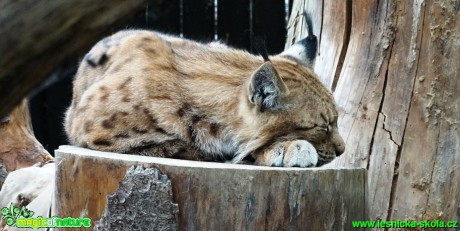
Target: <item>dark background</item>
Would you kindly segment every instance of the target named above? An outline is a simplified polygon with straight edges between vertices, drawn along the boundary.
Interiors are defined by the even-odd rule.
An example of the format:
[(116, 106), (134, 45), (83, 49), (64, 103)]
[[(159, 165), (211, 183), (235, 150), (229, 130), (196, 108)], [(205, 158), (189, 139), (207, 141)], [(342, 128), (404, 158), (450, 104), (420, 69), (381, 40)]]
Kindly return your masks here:
[[(165, 0), (160, 7), (147, 7), (138, 13), (122, 27), (113, 27), (112, 34), (121, 29), (139, 28), (159, 31), (171, 34), (205, 42), (217, 39), (235, 47), (247, 50), (254, 53), (250, 40), (251, 30), (256, 36), (264, 39), (269, 53), (276, 54), (283, 50), (287, 33), (286, 26), (293, 0), (178, 0)], [(69, 65), (58, 68), (41, 87), (31, 94), (30, 109), (35, 136), (52, 155), (59, 145), (68, 144), (66, 135), (63, 128), (64, 113), (70, 104), (72, 93), (72, 81), (79, 63), (79, 58), (76, 58), (75, 62)]]

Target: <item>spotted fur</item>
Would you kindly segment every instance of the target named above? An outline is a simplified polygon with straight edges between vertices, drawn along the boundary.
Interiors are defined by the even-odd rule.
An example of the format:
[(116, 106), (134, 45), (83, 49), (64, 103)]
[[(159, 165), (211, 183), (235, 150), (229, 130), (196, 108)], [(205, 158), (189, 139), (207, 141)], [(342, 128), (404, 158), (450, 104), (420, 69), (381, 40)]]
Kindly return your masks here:
[(244, 51), (231, 48), (219, 42), (205, 44), (149, 31), (130, 30), (119, 32), (101, 41), (93, 47), (81, 63), (74, 82), (72, 103), (66, 114), (65, 129), (72, 144), (98, 150), (153, 156), (203, 160), (231, 160), (238, 162), (250, 157), (256, 164), (274, 166), (294, 166), (305, 167), (326, 164), (344, 151), (344, 143), (337, 130), (337, 113), (331, 93), (323, 86), (309, 67), (313, 60), (299, 52), (299, 45), (277, 56), (270, 56), (268, 61)]

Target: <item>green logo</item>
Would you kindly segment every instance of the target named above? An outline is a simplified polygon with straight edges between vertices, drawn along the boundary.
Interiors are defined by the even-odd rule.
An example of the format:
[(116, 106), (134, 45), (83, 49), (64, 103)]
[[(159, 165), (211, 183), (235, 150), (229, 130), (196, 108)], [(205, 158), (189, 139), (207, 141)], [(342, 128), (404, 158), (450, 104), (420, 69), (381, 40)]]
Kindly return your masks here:
[(29, 218), (33, 216), (34, 214), (34, 212), (29, 210), (24, 206), (20, 207), (22, 208), (17, 208), (13, 206), (13, 203), (11, 203), (9, 208), (7, 207), (2, 208), (1, 212), (3, 221), (4, 220), (6, 220), (6, 224), (11, 227), (16, 226), (17, 219), (21, 217), (25, 218)]
[(7, 225), (11, 227), (24, 228), (31, 228), (35, 229), (42, 228), (80, 228), (82, 227), (87, 228), (91, 227), (91, 218), (71, 218), (73, 217), (62, 218), (54, 216), (50, 218), (44, 218), (40, 216), (34, 218), (33, 216), (35, 213), (29, 210), (24, 206), (20, 208), (15, 207), (12, 202), (9, 207), (5, 207), (1, 209), (2, 219), (5, 220)]

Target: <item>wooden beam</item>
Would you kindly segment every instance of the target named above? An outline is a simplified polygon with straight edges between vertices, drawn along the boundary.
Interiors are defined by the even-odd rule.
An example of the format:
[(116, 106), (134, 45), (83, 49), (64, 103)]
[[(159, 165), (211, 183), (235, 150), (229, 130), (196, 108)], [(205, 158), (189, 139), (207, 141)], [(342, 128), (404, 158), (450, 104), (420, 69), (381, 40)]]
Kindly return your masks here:
[(281, 168), (180, 160), (101, 152), (69, 146), (62, 146), (56, 152), (56, 161), (58, 165), (56, 174), (55, 215), (62, 217), (90, 217), (94, 225), (117, 230), (133, 225), (142, 230), (168, 228), (183, 230), (302, 230), (306, 227), (312, 230), (332, 230), (351, 229), (351, 220), (366, 220), (366, 170), (360, 169)]
[[(145, 6), (147, 0), (133, 1), (118, 0), (110, 1), (73, 0), (59, 1), (41, 1), (27, 0), (23, 1), (7, 0), (1, 0), (0, 5), (1, 12), (0, 17), (0, 33), (2, 37), (0, 44), (0, 106), (0, 118), (6, 114), (47, 77), (54, 68), (63, 62), (69, 62), (86, 51), (96, 42), (107, 33), (108, 29), (127, 18), (138, 10)], [(149, 4), (159, 3), (164, 0), (152, 0)]]
[(273, 55), (278, 54), (282, 52), (284, 47), (283, 44), (285, 40), (286, 31), (286, 27), (285, 23), (285, 2), (278, 0), (252, 0), (252, 28), (255, 35), (264, 39), (268, 53)]

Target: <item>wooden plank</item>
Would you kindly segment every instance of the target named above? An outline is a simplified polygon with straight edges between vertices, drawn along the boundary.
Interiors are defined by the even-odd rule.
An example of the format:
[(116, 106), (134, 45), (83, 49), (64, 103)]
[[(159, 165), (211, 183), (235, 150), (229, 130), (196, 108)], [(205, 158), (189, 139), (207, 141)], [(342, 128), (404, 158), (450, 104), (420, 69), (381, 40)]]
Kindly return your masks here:
[(149, 5), (144, 9), (135, 14), (137, 15), (127, 23), (128, 28), (138, 28), (155, 30), (161, 32), (170, 34), (179, 35), (181, 31), (180, 18), (180, 4), (181, 0), (168, 0), (160, 3), (156, 3)]
[[(109, 4), (103, 1), (97, 2), (86, 0), (52, 1), (53, 2), (28, 0), (27, 1), (1, 0), (0, 5), (2, 12), (0, 16), (0, 33), (3, 37), (0, 43), (0, 50), (2, 54), (0, 58), (0, 104), (0, 117), (9, 112), (22, 98), (36, 87), (54, 70), (56, 66), (71, 60), (76, 56), (80, 55), (107, 33), (108, 28), (130, 16), (131, 12), (144, 6), (147, 1), (125, 1), (121, 0), (113, 1)], [(152, 4), (161, 0), (151, 1)]]
[(351, 1), (345, 0), (347, 1), (323, 1), (323, 7), (322, 24), (320, 23), (321, 27), (319, 27), (321, 33), (319, 37), (320, 41), (319, 46), (319, 51), (314, 68), (315, 71), (325, 86), (334, 91), (341, 71), (349, 40), (351, 28)]
[(368, 192), (369, 202), (368, 200), (369, 218), (372, 220), (389, 220), (388, 218), (389, 210), (391, 206), (390, 202), (391, 200), (392, 186), (394, 178), (394, 171), (396, 163), (396, 157), (399, 146), (391, 140), (390, 132), (386, 131), (384, 126), (385, 118), (381, 112), (378, 116), (378, 120), (374, 137), (378, 142), (373, 142), (372, 151), (370, 155), (369, 165)]
[[(144, 200), (144, 207), (155, 208), (153, 195), (145, 194), (148, 190), (135, 191), (132, 186), (128, 191), (124, 181), (136, 169), (142, 168), (146, 171), (155, 171), (165, 188), (170, 181), (174, 201), (169, 200), (167, 191), (159, 192), (165, 195), (164, 205), (175, 207), (171, 203), (177, 204), (179, 210), (177, 219), (179, 230), (305, 230), (305, 223), (313, 230), (333, 230), (350, 229), (352, 220), (366, 220), (366, 169), (357, 169), (281, 168), (179, 160), (101, 152), (69, 146), (62, 146), (56, 152), (56, 162), (60, 164), (56, 174), (56, 198), (55, 215), (63, 217), (91, 217), (93, 224), (97, 224), (110, 204), (111, 195), (144, 193), (149, 199)], [(136, 216), (138, 225), (152, 216)], [(143, 182), (139, 188), (146, 188)], [(117, 219), (127, 219), (125, 216)], [(112, 223), (117, 224), (116, 218)], [(151, 182), (150, 178), (144, 180)]]
[(286, 47), (290, 46), (295, 42), (307, 36), (307, 31), (304, 12), (308, 13), (312, 18), (314, 33), (318, 38), (319, 42), (318, 55), (314, 66), (314, 70), (323, 84), (329, 89), (334, 90), (336, 81), (340, 73), (343, 62), (347, 49), (349, 37), (351, 21), (351, 1), (330, 1), (316, 0), (314, 1), (294, 1), (293, 9), (304, 9), (304, 11), (294, 10), (291, 15), (288, 26), (288, 37)]
[[(401, 137), (396, 135), (403, 133), (407, 116), (407, 108), (409, 105), (411, 94), (411, 88), (413, 81), (413, 74), (411, 74), (410, 66), (403, 62), (399, 61), (395, 62), (394, 58), (406, 53), (407, 47), (404, 41), (398, 33), (393, 44), (391, 28), (394, 25), (402, 31), (407, 27), (408, 20), (404, 17), (408, 12), (396, 11), (396, 21), (394, 17), (389, 17), (385, 19), (387, 25), (384, 25), (389, 33), (381, 40), (381, 44), (392, 53), (382, 66), (386, 71), (383, 77), (385, 80), (384, 91), (381, 107), (378, 112), (378, 121), (374, 131), (369, 160), (369, 170), (371, 173), (369, 179), (369, 188), (370, 206), (370, 218), (388, 220), (388, 216), (391, 212), (392, 200), (392, 189), (398, 164), (398, 153), (400, 153)], [(385, 12), (386, 15), (390, 15), (395, 9), (395, 5), (389, 4), (379, 12)], [(400, 123), (396, 126), (391, 126), (392, 122), (395, 124), (398, 120)], [(407, 73), (407, 75), (400, 75), (401, 72)]]
[(460, 47), (458, 43), (460, 23), (459, 24), (458, 4), (452, 1), (444, 2), (429, 1), (425, 2), (416, 1), (412, 7), (418, 35), (414, 39), (422, 41), (419, 50), (416, 45), (408, 54), (408, 63), (413, 57), (416, 68), (416, 75), (414, 79), (413, 96), (409, 110), (409, 115), (403, 143), (396, 187), (392, 218), (397, 219), (405, 217), (417, 219), (424, 219), (457, 220), (456, 212), (460, 203), (460, 188), (458, 184), (460, 180), (460, 111), (460, 88), (459, 73)]
[(183, 34), (185, 38), (187, 38), (205, 41), (212, 41), (214, 38), (214, 0), (183, 0)]
[[(393, 212), (394, 185), (399, 172), (399, 160), (401, 153), (403, 138), (412, 94), (417, 64), (412, 53), (418, 51), (420, 46), (420, 38), (419, 29), (421, 25), (420, 20), (417, 16), (419, 12), (420, 8), (414, 7), (411, 2), (404, 1), (391, 7), (395, 8), (395, 18), (388, 20), (386, 27), (390, 27), (394, 26), (399, 33), (396, 32), (393, 44), (388, 38), (382, 40), (381, 43), (387, 46), (391, 53), (388, 63), (386, 74), (386, 80), (382, 104), (379, 113), (379, 123), (376, 128), (372, 148), (369, 167), (370, 171), (374, 172), (370, 178), (369, 184), (375, 185), (375, 190), (371, 193), (375, 199), (374, 206), (370, 208), (371, 219), (381, 219), (388, 220)], [(386, 11), (391, 13), (391, 8)]]
[[(392, 33), (392, 28), (388, 28), (384, 27), (388, 16), (385, 15), (387, 5), (385, 1), (355, 1), (352, 7), (352, 25), (349, 43), (343, 66), (334, 95), (339, 109), (339, 132), (344, 137), (346, 144), (346, 149), (345, 154), (336, 159), (335, 164), (342, 166), (356, 166), (367, 167), (369, 161), (369, 157), (374, 131), (383, 94), (387, 61), (383, 60), (389, 56), (388, 47), (379, 42), (389, 37), (387, 35)], [(372, 19), (374, 23), (368, 23)], [(391, 12), (387, 12), (389, 16)]]
[(253, 4), (253, 9), (252, 13), (254, 34), (263, 38), (265, 41), (269, 54), (276, 54), (281, 53), (284, 49), (284, 45), (287, 32), (285, 22), (285, 4), (284, 0), (252, 0)]
[(250, 50), (250, 21), (249, 23), (250, 15), (249, 6), (250, 0), (220, 0), (218, 3), (218, 35), (219, 39), (232, 46), (246, 50)]

